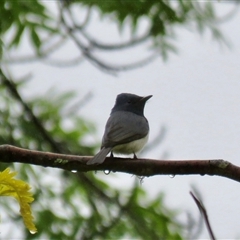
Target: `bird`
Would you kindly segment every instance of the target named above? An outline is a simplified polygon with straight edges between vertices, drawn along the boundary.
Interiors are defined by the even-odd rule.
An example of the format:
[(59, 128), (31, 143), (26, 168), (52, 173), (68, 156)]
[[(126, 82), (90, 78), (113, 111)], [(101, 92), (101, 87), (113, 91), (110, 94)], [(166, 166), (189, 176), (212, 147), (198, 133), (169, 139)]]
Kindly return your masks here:
[(129, 93), (122, 93), (117, 95), (114, 107), (112, 109), (108, 120), (105, 127), (105, 131), (102, 139), (102, 143), (100, 151), (91, 159), (87, 163), (87, 165), (98, 165), (104, 162), (107, 156), (111, 151), (111, 157), (114, 157), (112, 153), (129, 154), (133, 154), (133, 158), (137, 159), (136, 153), (140, 151), (144, 146), (148, 140), (149, 130), (149, 125), (147, 120), (144, 115), (144, 110), (145, 104), (153, 95), (146, 96), (144, 97)]

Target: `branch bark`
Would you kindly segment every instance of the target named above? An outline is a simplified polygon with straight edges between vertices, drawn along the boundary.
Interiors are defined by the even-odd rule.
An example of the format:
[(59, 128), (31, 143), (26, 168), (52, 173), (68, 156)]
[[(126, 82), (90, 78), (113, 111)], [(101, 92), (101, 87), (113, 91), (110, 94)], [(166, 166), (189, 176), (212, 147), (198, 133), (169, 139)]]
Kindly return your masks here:
[(51, 167), (71, 171), (86, 172), (90, 171), (105, 170), (116, 172), (122, 172), (140, 176), (169, 175), (191, 175), (195, 174), (202, 175), (208, 175), (212, 176), (215, 175), (228, 178), (240, 182), (240, 167), (234, 165), (227, 161), (221, 159), (205, 160), (168, 160), (138, 159), (134, 160), (130, 158), (117, 158), (107, 157), (104, 163), (99, 165), (86, 165), (87, 161), (93, 157), (91, 156), (80, 156), (54, 153), (37, 151), (20, 148), (10, 145), (0, 145), (0, 162), (12, 163), (14, 162), (37, 165), (44, 167)]

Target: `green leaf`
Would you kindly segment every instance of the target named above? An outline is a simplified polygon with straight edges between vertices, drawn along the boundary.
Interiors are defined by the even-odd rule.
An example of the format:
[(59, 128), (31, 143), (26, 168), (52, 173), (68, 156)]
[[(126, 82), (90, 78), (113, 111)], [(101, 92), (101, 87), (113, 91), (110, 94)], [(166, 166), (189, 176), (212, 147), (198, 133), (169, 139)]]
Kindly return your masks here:
[(31, 39), (34, 46), (37, 51), (39, 51), (41, 46), (41, 41), (37, 32), (35, 28), (31, 28), (31, 33), (30, 31), (31, 37)]
[(10, 48), (14, 46), (18, 46), (21, 40), (21, 38), (23, 34), (25, 27), (24, 25), (20, 24), (18, 24), (17, 27), (17, 29), (14, 36), (13, 36), (12, 40), (9, 45), (8, 47)]

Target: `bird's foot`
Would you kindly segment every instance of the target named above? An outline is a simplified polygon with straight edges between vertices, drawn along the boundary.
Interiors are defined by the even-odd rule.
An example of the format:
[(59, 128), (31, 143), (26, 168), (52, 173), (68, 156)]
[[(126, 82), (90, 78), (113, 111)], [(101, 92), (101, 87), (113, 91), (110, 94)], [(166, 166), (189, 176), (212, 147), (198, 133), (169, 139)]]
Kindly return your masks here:
[(134, 152), (133, 159), (136, 159), (134, 160), (138, 159), (135, 153)]

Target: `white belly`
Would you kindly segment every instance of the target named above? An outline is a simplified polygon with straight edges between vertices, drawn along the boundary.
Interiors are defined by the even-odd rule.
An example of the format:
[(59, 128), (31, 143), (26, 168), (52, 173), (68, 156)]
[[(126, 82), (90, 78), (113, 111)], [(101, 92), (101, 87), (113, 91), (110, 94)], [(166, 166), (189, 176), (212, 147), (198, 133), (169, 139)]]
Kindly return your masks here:
[(123, 154), (131, 154), (139, 152), (144, 146), (146, 143), (148, 139), (148, 133), (144, 138), (133, 141), (129, 143), (118, 145), (113, 148), (113, 152)]

